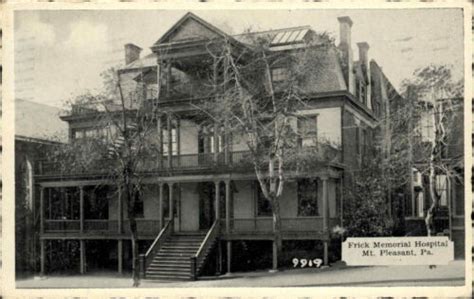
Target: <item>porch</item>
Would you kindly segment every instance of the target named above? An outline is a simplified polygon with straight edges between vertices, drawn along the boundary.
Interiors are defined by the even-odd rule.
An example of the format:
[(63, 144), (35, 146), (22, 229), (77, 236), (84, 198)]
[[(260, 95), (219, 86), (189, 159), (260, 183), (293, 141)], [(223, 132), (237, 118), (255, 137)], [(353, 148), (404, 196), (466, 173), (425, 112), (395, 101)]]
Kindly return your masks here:
[[(148, 181), (141, 197), (139, 216), (137, 220), (138, 239), (152, 241), (157, 237), (168, 222), (172, 221), (171, 234), (182, 233), (207, 232), (215, 222), (219, 222), (219, 229), (215, 237), (231, 245), (232, 240), (273, 240), (273, 223), (270, 206), (260, 195), (258, 183), (248, 177), (213, 176), (214, 180), (208, 181), (202, 176), (191, 176), (162, 178), (158, 181)], [(130, 238), (129, 222), (125, 212), (122, 192), (111, 185), (94, 186), (95, 181), (75, 181), (49, 182), (41, 182), (40, 201), (41, 257), (44, 257), (44, 244), (47, 240), (64, 239), (87, 240), (96, 239), (125, 240)], [(307, 189), (313, 196), (298, 198), (298, 192), (302, 193), (299, 179), (289, 177), (286, 188), (281, 198), (281, 232), (284, 240), (321, 240), (326, 243), (330, 239), (330, 229), (339, 224), (342, 206), (341, 181), (336, 172), (330, 172), (325, 175), (315, 172), (314, 189)], [(44, 260), (42, 259), (41, 268), (44, 274)], [(81, 245), (81, 251), (86, 251), (85, 245)], [(59, 193), (51, 189), (63, 189)], [(226, 259), (232, 259), (231, 253)]]

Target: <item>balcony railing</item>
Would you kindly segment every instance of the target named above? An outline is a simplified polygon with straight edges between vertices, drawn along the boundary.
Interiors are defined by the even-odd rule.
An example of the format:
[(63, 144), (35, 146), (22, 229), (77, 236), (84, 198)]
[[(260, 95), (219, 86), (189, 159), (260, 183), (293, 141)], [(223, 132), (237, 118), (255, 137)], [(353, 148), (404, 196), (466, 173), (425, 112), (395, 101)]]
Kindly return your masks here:
[[(137, 167), (144, 172), (155, 172), (173, 169), (179, 170), (208, 169), (215, 167), (226, 166), (232, 167), (233, 164), (243, 165), (241, 163), (250, 162), (248, 152), (237, 152), (229, 153), (229, 163), (225, 164), (225, 156), (222, 152), (217, 154), (211, 153), (187, 154), (183, 155), (171, 156), (171, 164), (166, 155), (160, 159), (152, 159), (140, 161)], [(59, 162), (43, 161), (38, 161), (36, 165), (36, 173), (40, 175), (64, 175), (73, 174), (77, 175), (84, 174), (104, 174), (112, 172), (114, 166), (118, 161), (103, 159), (85, 167), (68, 167)]]
[[(165, 156), (159, 158), (141, 159), (138, 164), (138, 170), (145, 172), (154, 172), (174, 170), (183, 170), (220, 169), (224, 166), (236, 171), (243, 170), (248, 170), (252, 165), (252, 159), (249, 151), (228, 152), (228, 157), (222, 152), (216, 153), (203, 153), (176, 155), (171, 157)], [(41, 175), (70, 175), (93, 174), (109, 174), (116, 170), (117, 161), (112, 159), (105, 159), (84, 165), (64, 165), (66, 163), (46, 161), (37, 161), (36, 166), (36, 174)], [(296, 169), (304, 170), (304, 166), (313, 168), (312, 164), (307, 161), (315, 162), (319, 159), (328, 162), (334, 161), (339, 162), (341, 157), (340, 151), (329, 146), (319, 147), (322, 154), (316, 154), (317, 150), (307, 152), (301, 151), (286, 163), (288, 167)]]

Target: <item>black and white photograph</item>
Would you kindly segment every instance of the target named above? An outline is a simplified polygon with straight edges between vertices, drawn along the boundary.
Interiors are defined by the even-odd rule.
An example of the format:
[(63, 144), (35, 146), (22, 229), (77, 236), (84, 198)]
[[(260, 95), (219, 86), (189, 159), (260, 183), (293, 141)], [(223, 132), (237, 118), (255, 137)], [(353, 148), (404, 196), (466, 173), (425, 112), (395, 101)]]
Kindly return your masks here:
[(464, 116), (471, 113), (471, 58), (471, 7), (460, 3), (440, 6), (320, 7), (294, 8), (238, 6), (228, 7), (135, 8), (120, 6), (51, 6), (30, 8), (10, 6), (9, 48), (11, 97), (3, 97), (3, 106), (14, 107), (11, 118), (13, 151), (4, 155), (3, 165), (13, 165), (12, 185), (4, 180), (2, 205), (12, 207), (2, 233), (12, 232), (9, 258), (3, 257), (3, 264), (14, 276), (13, 290), (86, 289), (136, 290), (165, 289), (208, 289), (282, 288), (369, 287), (405, 290), (433, 287), (451, 287), (454, 294), (471, 294), (471, 267), (471, 201), (471, 159), (471, 121)]

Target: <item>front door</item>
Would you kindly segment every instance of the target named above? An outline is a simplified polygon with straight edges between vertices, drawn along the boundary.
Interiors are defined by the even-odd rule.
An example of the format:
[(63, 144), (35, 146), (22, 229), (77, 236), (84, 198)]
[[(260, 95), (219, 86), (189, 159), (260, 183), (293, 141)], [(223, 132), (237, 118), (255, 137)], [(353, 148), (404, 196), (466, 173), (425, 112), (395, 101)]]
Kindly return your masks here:
[[(180, 229), (180, 216), (181, 204), (180, 200), (181, 196), (178, 192), (180, 192), (180, 189), (177, 184), (174, 184), (173, 191), (173, 210), (174, 216), (173, 214), (174, 222), (173, 220), (174, 231), (178, 232)], [(163, 191), (163, 203), (164, 207), (163, 211), (165, 220), (168, 221), (170, 218), (170, 213), (169, 190), (169, 186), (170, 185), (166, 184)]]
[(204, 230), (209, 229), (212, 225), (215, 219), (215, 211), (214, 204), (215, 192), (214, 183), (208, 182), (200, 183), (199, 184), (198, 188), (199, 192), (199, 229)]

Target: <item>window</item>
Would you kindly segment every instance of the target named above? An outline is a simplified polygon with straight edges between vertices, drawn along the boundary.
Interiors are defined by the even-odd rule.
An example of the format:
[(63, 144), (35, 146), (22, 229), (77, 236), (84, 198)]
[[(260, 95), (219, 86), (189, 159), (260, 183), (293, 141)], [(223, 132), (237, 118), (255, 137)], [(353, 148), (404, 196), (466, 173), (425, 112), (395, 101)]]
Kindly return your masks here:
[(302, 147), (307, 146), (316, 146), (317, 140), (317, 115), (307, 115), (298, 117), (297, 123), (299, 139), (298, 145)]
[(108, 137), (108, 130), (105, 128), (82, 128), (78, 129), (73, 129), (72, 134), (72, 138), (75, 139), (91, 138), (102, 137)]
[(452, 196), (454, 208), (455, 216), (464, 216), (464, 193), (463, 182), (458, 178), (454, 178), (453, 182), (454, 182), (452, 190), (453, 190), (453, 196)]
[(109, 191), (107, 186), (85, 186), (84, 189), (84, 213), (86, 219), (109, 219), (109, 208), (108, 210), (109, 202)]
[(257, 216), (272, 216), (272, 208), (270, 200), (266, 199), (263, 194), (260, 184), (257, 181), (255, 184), (255, 189), (257, 200)]
[(84, 136), (84, 131), (82, 130), (75, 129), (73, 132), (73, 139), (79, 139), (84, 138), (85, 134)]
[(355, 129), (355, 146), (356, 154), (360, 154), (360, 129), (361, 128), (357, 127)]
[(143, 194), (140, 194), (138, 191), (137, 193), (136, 191), (135, 196), (134, 213), (136, 218), (144, 218), (144, 207)]
[(447, 183), (448, 183), (446, 175), (437, 175), (436, 178), (436, 190), (439, 196), (439, 205), (443, 207), (443, 206), (447, 206), (447, 200), (448, 202), (447, 193)]
[(318, 188), (318, 184), (316, 179), (305, 179), (298, 181), (297, 193), (298, 201), (298, 216), (319, 216), (317, 196)]
[(424, 217), (424, 191), (422, 190), (416, 191), (415, 189), (415, 215), (413, 216), (420, 217)]
[[(214, 125), (210, 126), (203, 126), (199, 132), (198, 141), (198, 153), (215, 153), (215, 146), (216, 146), (215, 142)], [(217, 152), (224, 152), (224, 147), (225, 139), (224, 141), (223, 131), (219, 131), (217, 138)]]
[(432, 141), (434, 137), (434, 131), (433, 116), (430, 111), (424, 111), (421, 116), (420, 121), (420, 129), (422, 141)]
[(172, 123), (171, 134), (169, 134), (168, 128), (164, 128), (162, 134), (162, 140), (163, 156), (168, 156), (169, 150), (169, 140), (171, 136), (171, 146), (172, 156), (174, 156), (178, 155), (178, 140), (177, 142), (178, 136), (178, 132), (176, 126)]
[(272, 81), (275, 83), (279, 83), (288, 80), (288, 70), (285, 68), (275, 68), (271, 70)]

